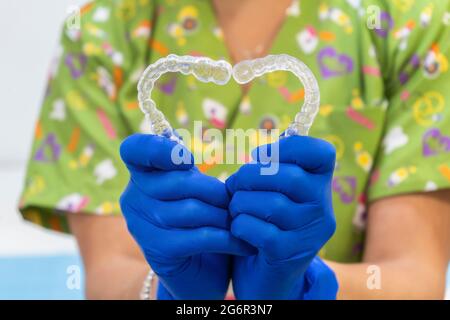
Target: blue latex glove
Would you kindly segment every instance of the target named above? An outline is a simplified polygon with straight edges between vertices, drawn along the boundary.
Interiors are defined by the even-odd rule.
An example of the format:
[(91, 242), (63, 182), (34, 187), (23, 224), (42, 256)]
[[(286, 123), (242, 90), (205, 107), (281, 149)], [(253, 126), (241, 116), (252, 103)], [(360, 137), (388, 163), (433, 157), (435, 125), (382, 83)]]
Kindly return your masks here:
[[(335, 162), (335, 150), (332, 145), (322, 140), (304, 136), (293, 136), (281, 140), (273, 144), (259, 147), (253, 153), (254, 162), (244, 165), (225, 182), (232, 197), (229, 207), (232, 216), (231, 231), (233, 235), (246, 241), (258, 249), (258, 254), (247, 257), (235, 257), (233, 269), (233, 288), (237, 299), (303, 299), (305, 291), (305, 272), (318, 252), (333, 234), (335, 230), (335, 220), (332, 206), (331, 183)], [(279, 169), (275, 175), (261, 175), (261, 169), (266, 166), (259, 160), (258, 155), (263, 154), (275, 155), (275, 150), (279, 150)], [(267, 148), (265, 152), (260, 153), (260, 148)]]
[(316, 256), (308, 267), (305, 273), (304, 280), (304, 284), (302, 290), (303, 291), (297, 299), (308, 300), (335, 300), (339, 288), (337, 280), (334, 271), (323, 262), (320, 258)]
[(179, 153), (186, 153), (191, 159), (191, 164), (174, 164), (171, 157), (172, 149), (176, 143), (166, 138), (152, 135), (135, 134), (127, 138), (121, 145), (120, 154), (130, 173), (131, 179), (120, 200), (121, 207), (129, 229), (164, 288), (167, 292), (163, 296), (178, 299), (223, 299), (228, 288), (231, 267), (230, 254), (237, 255), (254, 254), (255, 250), (245, 242), (232, 236), (230, 232), (230, 218), (228, 212), (229, 197), (224, 184), (215, 178), (204, 175), (193, 165), (193, 157), (185, 147)]

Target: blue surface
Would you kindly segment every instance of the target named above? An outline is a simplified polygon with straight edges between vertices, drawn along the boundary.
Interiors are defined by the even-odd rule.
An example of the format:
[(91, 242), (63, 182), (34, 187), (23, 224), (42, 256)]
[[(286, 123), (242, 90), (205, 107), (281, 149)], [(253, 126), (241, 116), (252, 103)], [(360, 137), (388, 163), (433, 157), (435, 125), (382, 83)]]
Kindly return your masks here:
[[(4, 257), (0, 258), (0, 299), (53, 299), (76, 300), (84, 298), (84, 278), (81, 260), (78, 256), (66, 255), (61, 256), (50, 256)], [(76, 285), (80, 282), (81, 286)]]

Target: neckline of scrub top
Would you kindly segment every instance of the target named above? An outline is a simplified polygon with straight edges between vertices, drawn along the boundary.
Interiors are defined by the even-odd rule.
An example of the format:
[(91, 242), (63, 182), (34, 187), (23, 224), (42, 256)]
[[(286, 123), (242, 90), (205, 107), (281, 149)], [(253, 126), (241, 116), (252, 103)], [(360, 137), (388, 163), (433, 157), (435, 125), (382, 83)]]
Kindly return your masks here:
[[(293, 23), (296, 23), (298, 28), (306, 22), (304, 21), (298, 21), (298, 16), (292, 16), (287, 13), (271, 43), (266, 50), (266, 55), (286, 53), (294, 56), (298, 56), (299, 52), (290, 48), (288, 39), (292, 38), (292, 31), (294, 27)], [(245, 94), (244, 93), (240, 85), (232, 79), (230, 81), (230, 92), (237, 97), (236, 102), (233, 106), (229, 106), (231, 115), (227, 121), (228, 127), (232, 127), (239, 115), (239, 107), (246, 97), (251, 100), (261, 83), (260, 79), (265, 76), (255, 78)], [(222, 32), (222, 28), (215, 11), (212, 1), (201, 1), (202, 11), (204, 12), (203, 19), (208, 20)], [(224, 37), (213, 37), (217, 42), (217, 50), (222, 58), (231, 63), (234, 63), (231, 57), (230, 51), (225, 41)], [(298, 80), (293, 76), (288, 78), (288, 81)], [(299, 89), (303, 87), (299, 81), (296, 85), (297, 85)], [(289, 108), (289, 103), (285, 101), (284, 105)], [(273, 90), (273, 88), (267, 88)], [(207, 32), (210, 33), (209, 29)]]

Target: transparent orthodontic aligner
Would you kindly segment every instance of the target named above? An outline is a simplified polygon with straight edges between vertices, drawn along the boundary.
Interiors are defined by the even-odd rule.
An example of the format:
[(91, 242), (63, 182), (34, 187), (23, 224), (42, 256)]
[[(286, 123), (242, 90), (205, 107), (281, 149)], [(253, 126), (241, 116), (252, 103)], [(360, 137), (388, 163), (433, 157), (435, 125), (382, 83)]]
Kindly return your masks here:
[(300, 80), (303, 85), (305, 93), (304, 103), (300, 110), (296, 115), (293, 122), (289, 126), (284, 133), (284, 137), (295, 135), (308, 135), (309, 130), (313, 123), (314, 119), (318, 112), (320, 103), (320, 93), (317, 81), (311, 70), (301, 61), (287, 54), (281, 54), (279, 55), (269, 55), (265, 57), (251, 60), (245, 60), (240, 62), (233, 67), (233, 77), (238, 83), (243, 84), (250, 82), (255, 78), (269, 72), (278, 71), (290, 71)]
[(219, 85), (224, 85), (230, 80), (231, 76), (240, 84), (244, 84), (266, 73), (280, 70), (292, 72), (302, 82), (305, 92), (304, 104), (292, 123), (285, 132), (283, 136), (302, 135), (307, 135), (319, 108), (320, 96), (318, 84), (312, 72), (304, 63), (293, 57), (285, 54), (277, 55), (269, 55), (259, 59), (241, 61), (233, 67), (227, 62), (223, 60), (216, 61), (206, 57), (178, 56), (172, 54), (150, 65), (143, 73), (138, 84), (138, 99), (140, 108), (150, 123), (152, 133), (164, 136), (176, 141), (182, 142), (170, 125), (161, 111), (157, 109), (155, 102), (150, 98), (155, 82), (166, 72), (180, 72), (185, 75), (192, 74), (199, 80), (203, 82), (213, 82)]
[(146, 68), (141, 77), (138, 84), (138, 99), (140, 108), (150, 123), (152, 133), (164, 136), (177, 141), (181, 141), (166, 119), (161, 111), (156, 108), (156, 104), (151, 98), (151, 93), (154, 87), (155, 82), (165, 73), (170, 72), (180, 72), (185, 75), (193, 74), (199, 80), (203, 82), (213, 82), (219, 85), (224, 85), (230, 80), (232, 73), (232, 68), (230, 64), (222, 59), (217, 61), (206, 57), (180, 56), (172, 54), (158, 60)]

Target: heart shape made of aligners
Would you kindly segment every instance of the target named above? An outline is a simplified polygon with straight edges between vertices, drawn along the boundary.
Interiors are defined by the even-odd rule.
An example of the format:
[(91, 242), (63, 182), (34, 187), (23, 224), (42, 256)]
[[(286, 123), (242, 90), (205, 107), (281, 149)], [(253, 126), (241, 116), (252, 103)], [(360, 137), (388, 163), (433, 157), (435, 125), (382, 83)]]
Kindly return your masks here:
[(161, 111), (157, 108), (155, 102), (150, 98), (155, 82), (166, 72), (180, 72), (185, 75), (192, 74), (199, 80), (203, 82), (212, 82), (219, 85), (225, 85), (232, 77), (240, 84), (248, 83), (255, 78), (274, 71), (289, 71), (298, 77), (304, 86), (305, 96), (303, 105), (291, 124), (284, 133), (283, 137), (295, 135), (307, 135), (310, 128), (319, 109), (320, 99), (320, 94), (317, 81), (310, 69), (301, 61), (287, 54), (270, 55), (252, 60), (244, 60), (233, 66), (225, 60), (215, 60), (205, 57), (181, 56), (172, 54), (158, 60), (146, 68), (141, 77), (138, 84), (138, 99), (140, 108), (150, 122), (152, 133), (164, 136), (179, 142), (181, 141)]

